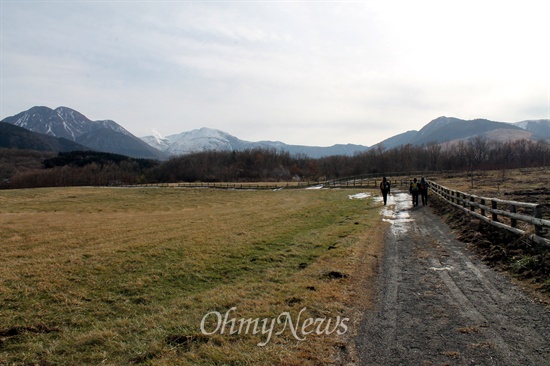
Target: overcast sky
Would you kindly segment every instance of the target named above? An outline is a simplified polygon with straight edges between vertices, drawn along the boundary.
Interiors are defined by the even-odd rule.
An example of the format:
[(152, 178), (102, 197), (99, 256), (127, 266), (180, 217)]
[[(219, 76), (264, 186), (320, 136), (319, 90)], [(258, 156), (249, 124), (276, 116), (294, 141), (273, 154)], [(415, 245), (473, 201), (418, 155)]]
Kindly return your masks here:
[(441, 115), (469, 119), (480, 118), (508, 122), (550, 117), (550, 2), (546, 1), (320, 1), (49, 1), (1, 0), (1, 51), (0, 120), (38, 105), (73, 108), (93, 120), (112, 119), (137, 136), (150, 135), (153, 128), (165, 136), (202, 127), (216, 128), (248, 141), (277, 140), (292, 144), (327, 146), (339, 143), (371, 145), (396, 134), (421, 127)]

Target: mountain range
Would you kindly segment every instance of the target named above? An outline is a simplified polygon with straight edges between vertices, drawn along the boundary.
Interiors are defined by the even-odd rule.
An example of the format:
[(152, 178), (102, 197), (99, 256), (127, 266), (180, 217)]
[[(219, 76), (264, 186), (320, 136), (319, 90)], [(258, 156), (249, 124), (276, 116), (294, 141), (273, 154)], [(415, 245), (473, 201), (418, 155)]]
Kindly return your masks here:
[(300, 154), (313, 158), (335, 155), (351, 155), (369, 150), (374, 147), (389, 149), (407, 144), (419, 145), (431, 143), (449, 143), (470, 138), (474, 136), (483, 136), (491, 140), (507, 141), (520, 139), (543, 140), (550, 140), (550, 120), (532, 120), (513, 123), (496, 122), (484, 119), (466, 120), (450, 117), (440, 117), (430, 122), (418, 131), (411, 130), (389, 138), (371, 147), (362, 145), (342, 144), (325, 147), (290, 145), (277, 141), (265, 141), (253, 142), (245, 141), (220, 130), (203, 128), (163, 137), (159, 134), (138, 138), (112, 120), (92, 121), (80, 113), (67, 107), (59, 107), (54, 110), (47, 107), (37, 106), (13, 116), (6, 118), (0, 122), (0, 147), (21, 148), (54, 151), (93, 150), (114, 153), (139, 158), (149, 158), (163, 160), (171, 156), (204, 151), (227, 151), (257, 148), (267, 148), (287, 152), (293, 155)]
[(241, 140), (234, 136), (219, 130), (208, 128), (201, 128), (168, 136), (164, 138), (158, 134), (151, 136), (142, 137), (142, 140), (162, 151), (166, 152), (170, 155), (180, 155), (204, 151), (222, 151), (243, 150), (257, 148), (275, 149), (277, 151), (285, 151), (293, 155), (300, 154), (315, 158), (332, 155), (353, 155), (354, 153), (368, 150), (367, 146), (348, 144), (339, 144), (328, 147), (321, 147), (298, 145), (291, 145), (276, 141), (266, 141), (252, 142)]

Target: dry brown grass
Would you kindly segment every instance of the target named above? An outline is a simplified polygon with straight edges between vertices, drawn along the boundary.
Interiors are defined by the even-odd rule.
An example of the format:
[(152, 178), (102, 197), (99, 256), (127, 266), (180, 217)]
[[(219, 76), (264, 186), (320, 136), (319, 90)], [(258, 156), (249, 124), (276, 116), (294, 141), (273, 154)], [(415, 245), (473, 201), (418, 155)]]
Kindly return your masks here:
[(510, 199), (510, 195), (517, 191), (539, 189), (550, 189), (548, 185), (550, 181), (550, 168), (526, 168), (524, 169), (511, 169), (487, 171), (479, 171), (473, 172), (473, 182), (471, 173), (467, 172), (443, 174), (432, 178), (438, 183), (449, 188), (459, 190), (468, 193), (506, 199)]
[[(357, 191), (334, 190), (230, 191), (173, 188), (148, 189), (58, 188), (50, 189), (0, 191), (0, 241), (2, 245), (0, 275), (0, 363), (87, 364), (153, 364), (157, 365), (226, 364), (254, 365), (258, 364), (313, 365), (343, 363), (353, 358), (353, 349), (346, 345), (361, 314), (353, 312), (356, 304), (368, 305), (367, 279), (372, 275), (380, 248), (383, 230), (379, 226), (378, 206), (369, 200), (350, 200), (347, 196)], [(287, 311), (295, 318), (301, 309), (306, 308), (302, 317), (349, 317), (350, 331), (343, 335), (311, 335), (299, 342), (288, 332), (275, 336), (264, 348), (256, 345), (266, 338), (262, 334), (216, 335), (204, 336), (200, 330), (201, 318), (210, 311), (224, 312), (236, 306), (235, 318), (274, 318)]]

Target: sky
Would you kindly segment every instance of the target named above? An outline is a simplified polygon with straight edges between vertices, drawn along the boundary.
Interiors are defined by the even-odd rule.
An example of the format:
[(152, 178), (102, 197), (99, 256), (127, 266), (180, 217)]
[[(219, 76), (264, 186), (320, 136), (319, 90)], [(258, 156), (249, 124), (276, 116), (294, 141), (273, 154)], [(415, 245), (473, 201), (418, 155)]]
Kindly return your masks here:
[(204, 127), (219, 129), (247, 141), (280, 141), (290, 144), (316, 146), (353, 143), (370, 146), (399, 133), (420, 128), (439, 116), (467, 119), (483, 118), (503, 122), (550, 118), (550, 2), (533, 0), (344, 1), (52, 1), (0, 0), (0, 119), (17, 114), (34, 106), (69, 107), (94, 120), (114, 120), (138, 137), (152, 135), (154, 130), (165, 136)]

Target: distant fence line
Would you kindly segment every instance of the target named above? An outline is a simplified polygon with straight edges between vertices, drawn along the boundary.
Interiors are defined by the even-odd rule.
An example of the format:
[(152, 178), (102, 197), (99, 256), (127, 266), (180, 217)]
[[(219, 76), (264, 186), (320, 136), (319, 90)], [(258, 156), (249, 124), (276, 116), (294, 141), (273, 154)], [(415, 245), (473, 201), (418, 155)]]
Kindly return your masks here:
[(151, 188), (158, 187), (187, 188), (204, 188), (227, 189), (270, 189), (293, 188), (305, 188), (317, 183), (305, 182), (284, 182), (262, 183), (256, 183), (246, 182), (242, 183), (236, 182), (179, 182), (177, 183), (151, 183), (145, 184), (123, 185), (119, 187)]
[[(550, 246), (550, 239), (542, 237), (547, 234), (550, 225), (550, 220), (546, 220), (542, 218), (542, 205), (533, 203), (505, 200), (494, 198), (483, 197), (447, 188), (432, 181), (429, 181), (430, 189), (445, 201), (455, 207), (498, 228), (504, 229), (519, 235), (527, 235), (533, 242)], [(505, 217), (509, 224), (499, 220), (499, 216)], [(518, 227), (518, 222), (523, 222), (525, 230)], [(534, 228), (534, 233), (530, 233), (529, 226)], [(525, 214), (526, 211), (531, 211), (530, 215)]]
[[(127, 185), (116, 185), (120, 187), (143, 188), (171, 187), (174, 188), (202, 188), (225, 189), (255, 189), (259, 190), (266, 189), (300, 189), (316, 187), (329, 188), (378, 188), (382, 179), (351, 179), (343, 179), (327, 181), (307, 182), (286, 182), (258, 183), (246, 182), (242, 183), (218, 182), (190, 182), (168, 183), (155, 183)], [(403, 185), (408, 185), (410, 180), (402, 179), (387, 179), (392, 186)]]
[(455, 172), (453, 171), (424, 171), (422, 172), (400, 172), (374, 173), (362, 175), (344, 177), (326, 180), (312, 181), (298, 181), (258, 183), (248, 182), (193, 182), (159, 183), (135, 184), (128, 185), (124, 184), (112, 184), (121, 187), (170, 187), (193, 188), (243, 189), (259, 189), (306, 188), (320, 186), (327, 188), (378, 188), (383, 176), (386, 176), (392, 186), (403, 185), (408, 185), (414, 176), (418, 177), (430, 175)]

